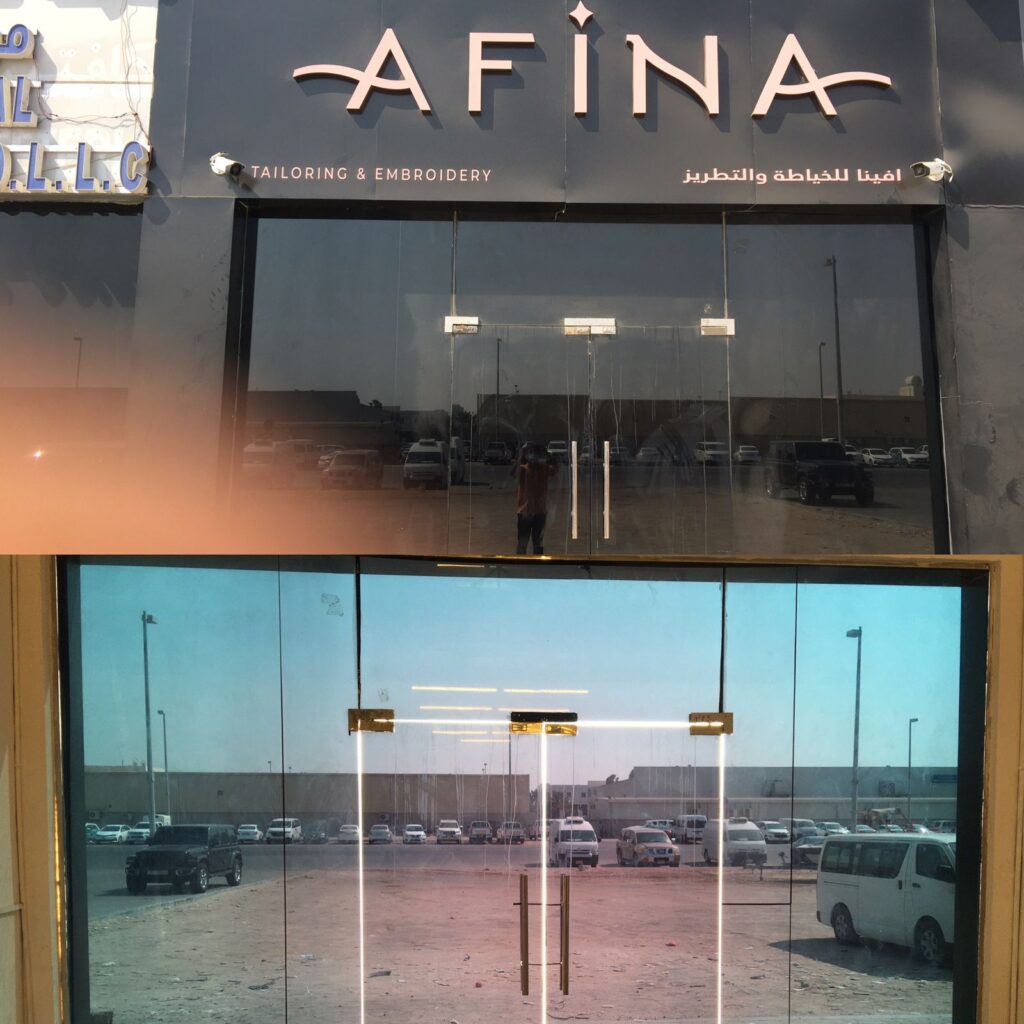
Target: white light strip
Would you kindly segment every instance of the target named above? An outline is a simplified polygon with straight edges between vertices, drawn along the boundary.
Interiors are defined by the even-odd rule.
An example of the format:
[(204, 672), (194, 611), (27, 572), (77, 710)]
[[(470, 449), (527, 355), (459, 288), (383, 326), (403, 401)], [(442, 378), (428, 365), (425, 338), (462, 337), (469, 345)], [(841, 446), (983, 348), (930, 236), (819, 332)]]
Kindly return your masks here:
[(476, 711), (485, 712), (495, 710), (488, 706), (469, 706), (447, 705), (421, 705), (418, 710), (425, 711)]
[(540, 735), (540, 752), (541, 831), (544, 837), (541, 855), (541, 896), (540, 900), (541, 928), (541, 951), (540, 962), (542, 966), (541, 985), (541, 1001), (540, 1024), (547, 1024), (548, 985), (548, 862), (547, 849), (550, 838), (547, 834), (548, 830), (548, 775), (547, 734), (543, 730)]
[(713, 724), (723, 724), (721, 723), (691, 723), (687, 721), (636, 721), (579, 719), (576, 724), (581, 728), (614, 729), (670, 729), (674, 730), (687, 729), (704, 729)]
[(358, 862), (359, 894), (358, 900), (359, 926), (360, 1004), (360, 1024), (365, 1024), (366, 1016), (366, 1001), (365, 988), (366, 980), (365, 935), (364, 876), (364, 867), (362, 833), (363, 817), (363, 732), (356, 731), (357, 787), (357, 818), (359, 827)]
[(507, 719), (478, 719), (460, 718), (456, 719), (446, 718), (396, 718), (394, 719), (374, 719), (375, 722), (409, 725), (489, 725), (508, 725)]
[(718, 746), (719, 750), (719, 790), (718, 807), (719, 829), (718, 860), (718, 906), (717, 939), (716, 994), (716, 1004), (717, 1008), (716, 1019), (717, 1024), (722, 1024), (723, 934), (724, 867), (725, 793), (725, 735), (720, 733)]
[(497, 693), (497, 688), (493, 687), (480, 687), (444, 686), (422, 685), (413, 685), (409, 688), (414, 691), (447, 692)]
[(543, 688), (532, 689), (530, 688), (503, 688), (502, 693), (511, 694), (589, 694), (589, 690), (583, 689), (565, 689)]

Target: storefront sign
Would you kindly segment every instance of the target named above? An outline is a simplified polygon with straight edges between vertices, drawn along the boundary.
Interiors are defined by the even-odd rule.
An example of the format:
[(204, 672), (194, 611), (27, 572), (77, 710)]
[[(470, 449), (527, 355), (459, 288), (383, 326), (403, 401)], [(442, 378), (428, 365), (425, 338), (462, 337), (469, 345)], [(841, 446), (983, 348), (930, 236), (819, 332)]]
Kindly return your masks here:
[(127, 142), (120, 150), (106, 151), (94, 149), (86, 142), (79, 142), (74, 146), (54, 146), (38, 139), (39, 113), (32, 101), (39, 85), (15, 66), (13, 75), (9, 62), (30, 61), (35, 54), (36, 34), (20, 23), (0, 35), (0, 129), (9, 129), (13, 138), (27, 137), (25, 143), (0, 143), (0, 199), (44, 197), (48, 198), (139, 199), (146, 193), (150, 149), (138, 141)]

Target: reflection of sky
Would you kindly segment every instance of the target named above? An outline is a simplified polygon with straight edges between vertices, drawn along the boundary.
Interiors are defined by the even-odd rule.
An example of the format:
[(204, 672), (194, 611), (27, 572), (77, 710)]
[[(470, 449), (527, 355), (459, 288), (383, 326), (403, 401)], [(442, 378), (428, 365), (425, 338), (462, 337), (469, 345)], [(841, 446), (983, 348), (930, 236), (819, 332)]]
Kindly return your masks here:
[[(590, 719), (660, 721), (718, 707), (720, 588), (716, 583), (381, 576), (363, 577), (363, 704), (393, 707), (399, 717), (461, 718), (460, 726), (399, 726), (395, 736), (366, 736), (367, 770), (429, 773), (507, 771), (511, 748), (514, 771), (536, 773), (536, 739), (519, 739), (510, 747), (500, 726), (474, 725), (471, 720), (504, 719), (509, 707), (569, 708)], [(84, 694), (86, 763), (116, 765), (145, 759), (141, 626), (143, 608), (160, 619), (149, 631), (155, 762), (163, 763), (158, 707), (167, 712), (171, 770), (257, 772), (282, 766), (282, 711), (285, 766), (297, 771), (353, 771), (355, 742), (346, 734), (346, 710), (355, 703), (353, 580), (349, 575), (87, 566), (82, 569)], [(914, 736), (915, 764), (955, 765), (959, 644), (959, 592), (953, 588), (807, 585), (732, 582), (728, 587), (726, 706), (736, 715), (736, 733), (728, 743), (730, 764), (788, 765), (793, 741), (793, 679), (797, 675), (796, 764), (844, 765), (851, 756), (856, 643), (844, 634), (855, 625), (864, 627), (860, 754), (862, 765), (905, 765), (908, 718), (919, 717)], [(627, 776), (634, 765), (714, 763), (713, 740), (693, 740), (684, 732), (637, 728), (603, 731), (583, 729), (576, 740), (551, 739), (551, 777), (555, 782)], [(413, 686), (486, 687), (494, 693), (412, 690)], [(587, 694), (508, 694), (523, 689), (585, 689)], [(480, 729), (471, 736), (435, 734), (434, 729)], [(429, 710), (430, 704), (491, 709), (475, 711)]]
[[(515, 341), (534, 341), (555, 351), (584, 342), (566, 339), (559, 326), (564, 316), (615, 316), (620, 326), (618, 348), (595, 340), (595, 377), (600, 392), (606, 362), (615, 366), (618, 395), (624, 398), (722, 398), (726, 392), (724, 338), (699, 338), (696, 329), (702, 316), (723, 316), (725, 286), (719, 225), (540, 223), (460, 222), (454, 262), (456, 312), (480, 317), (484, 328), (478, 338), (458, 340), (465, 359), (478, 347), (481, 373), (464, 372), (466, 392), (454, 400), (475, 409), (477, 393), (493, 393), (496, 376), (490, 338), (502, 334), (507, 349), (498, 386), (507, 393), (562, 394), (566, 388), (565, 376), (531, 354), (516, 368)], [(449, 405), (449, 340), (442, 332), (443, 317), (452, 310), (452, 228), (448, 222), (270, 220), (261, 224), (255, 288), (250, 388), (262, 390), (356, 390), (364, 404), (374, 400), (408, 409), (440, 409)], [(837, 256), (844, 393), (894, 396), (906, 377), (922, 373), (912, 226), (864, 225), (731, 225), (728, 230), (728, 298), (738, 331), (731, 341), (731, 393), (736, 396), (818, 397), (820, 342), (824, 394), (835, 393), (835, 337), (832, 274), (824, 259)]]

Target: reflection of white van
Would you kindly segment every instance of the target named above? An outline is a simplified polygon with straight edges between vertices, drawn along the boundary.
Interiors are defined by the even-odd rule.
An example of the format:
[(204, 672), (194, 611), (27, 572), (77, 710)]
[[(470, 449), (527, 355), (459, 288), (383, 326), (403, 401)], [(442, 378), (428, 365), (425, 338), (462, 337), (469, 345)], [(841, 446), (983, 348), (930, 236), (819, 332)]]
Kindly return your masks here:
[[(702, 843), (704, 863), (722, 863), (726, 865), (741, 865), (749, 863), (763, 865), (767, 860), (767, 848), (763, 835), (754, 823), (743, 817), (731, 817), (724, 822), (724, 829), (717, 819), (707, 820), (704, 830)], [(724, 832), (724, 852), (719, 850), (720, 832)]]
[(466, 458), (465, 449), (460, 438), (452, 437), (449, 444), (450, 483), (458, 485), (464, 483), (466, 471)]
[(685, 843), (702, 843), (707, 820), (706, 816), (697, 814), (689, 814), (677, 819), (675, 834), (676, 842)]
[(831, 926), (839, 943), (854, 944), (860, 937), (911, 947), (926, 961), (937, 963), (947, 957), (954, 935), (955, 858), (956, 836), (941, 834), (878, 833), (828, 836), (820, 858), (817, 885), (817, 917), (820, 922)]
[(403, 469), (403, 487), (407, 489), (419, 486), (426, 488), (443, 488), (447, 485), (448, 475), (448, 456), (440, 440), (430, 439), (421, 439), (412, 445), (406, 457)]
[(254, 441), (244, 447), (242, 455), (242, 475), (248, 482), (276, 486), (289, 486), (294, 471), (317, 468), (320, 452), (315, 441), (304, 439), (290, 439), (281, 441)]
[(553, 866), (562, 866), (571, 867), (574, 862), (586, 862), (595, 867), (599, 864), (599, 849), (597, 835), (592, 825), (581, 817), (567, 817), (553, 822), (549, 830), (548, 847), (548, 865)]
[(265, 840), (267, 844), (298, 842), (303, 839), (301, 823), (298, 818), (278, 818), (272, 820), (267, 829)]

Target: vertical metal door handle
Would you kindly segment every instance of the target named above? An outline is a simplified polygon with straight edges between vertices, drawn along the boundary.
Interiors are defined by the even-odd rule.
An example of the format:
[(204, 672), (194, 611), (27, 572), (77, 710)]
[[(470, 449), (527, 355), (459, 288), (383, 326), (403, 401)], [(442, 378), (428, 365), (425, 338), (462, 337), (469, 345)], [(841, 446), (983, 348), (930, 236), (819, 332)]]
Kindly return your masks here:
[(603, 539), (607, 540), (610, 539), (610, 442), (606, 439), (603, 443), (604, 467), (604, 508), (603, 531)]
[(568, 875), (561, 875), (560, 926), (560, 974), (561, 990), (564, 995), (569, 995), (569, 916), (570, 906), (569, 893), (570, 879)]
[(573, 540), (578, 539), (578, 442), (574, 439), (571, 443), (571, 535)]
[(520, 944), (521, 966), (521, 991), (524, 996), (529, 995), (529, 940), (528, 919), (529, 913), (528, 878), (527, 874), (520, 874)]

